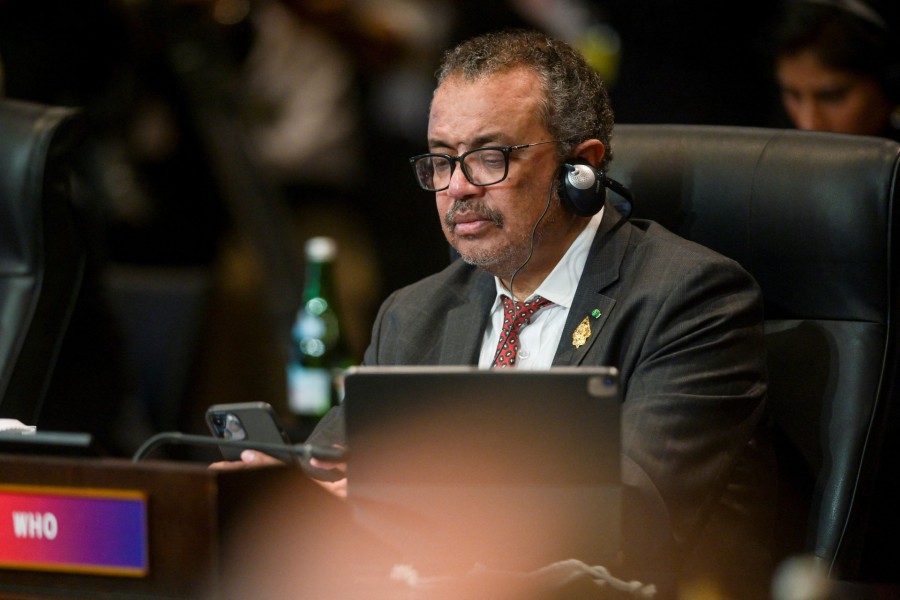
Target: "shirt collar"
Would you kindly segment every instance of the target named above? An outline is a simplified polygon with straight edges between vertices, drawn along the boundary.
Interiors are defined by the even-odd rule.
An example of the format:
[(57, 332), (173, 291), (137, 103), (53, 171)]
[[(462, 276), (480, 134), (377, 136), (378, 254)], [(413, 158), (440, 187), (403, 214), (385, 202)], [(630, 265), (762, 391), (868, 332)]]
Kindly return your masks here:
[[(593, 240), (599, 228), (604, 210), (602, 208), (597, 214), (593, 216), (581, 233), (577, 236), (564, 255), (544, 280), (527, 300), (538, 295), (567, 310), (571, 305)], [(496, 294), (491, 313), (498, 309), (502, 311), (501, 295), (510, 295), (499, 278), (495, 276), (495, 282)]]

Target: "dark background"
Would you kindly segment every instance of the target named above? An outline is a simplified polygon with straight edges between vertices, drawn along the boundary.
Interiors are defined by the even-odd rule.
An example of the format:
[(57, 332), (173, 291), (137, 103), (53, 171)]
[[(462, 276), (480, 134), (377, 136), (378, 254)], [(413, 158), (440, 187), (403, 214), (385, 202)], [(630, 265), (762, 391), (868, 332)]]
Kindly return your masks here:
[[(359, 127), (341, 146), (320, 149), (324, 165), (347, 165), (347, 177), (338, 183), (301, 174), (273, 177), (261, 165), (243, 133), (264, 118), (244, 82), (258, 37), (251, 15), (264, 3), (233, 0), (146, 0), (139, 2), (92, 0), (0, 0), (0, 56), (6, 97), (83, 108), (92, 131), (78, 160), (79, 199), (98, 277), (89, 307), (76, 314), (47, 405), (58, 409), (41, 424), (44, 428), (86, 430), (96, 433), (113, 454), (130, 454), (145, 437), (160, 430), (204, 431), (202, 412), (213, 403), (266, 400), (285, 416), (283, 364), (289, 322), (298, 303), (303, 274), (302, 242), (311, 235), (326, 234), (337, 237), (341, 310), (348, 338), (357, 360), (361, 358), (375, 311), (387, 293), (443, 267), (448, 256), (431, 197), (414, 186), (406, 158), (424, 149), (428, 101), (441, 49), (474, 34), (509, 26), (546, 27), (521, 8), (524, 2), (422, 2), (426, 33), (404, 38), (402, 10), (392, 24), (389, 9), (375, 19), (341, 2), (272, 1), (343, 54), (350, 86), (344, 98)], [(781, 2), (727, 3), (712, 1), (610, 0), (574, 3), (581, 12), (566, 31), (588, 31), (601, 26), (620, 40), (607, 77), (617, 122), (784, 126), (767, 56), (769, 28)]]

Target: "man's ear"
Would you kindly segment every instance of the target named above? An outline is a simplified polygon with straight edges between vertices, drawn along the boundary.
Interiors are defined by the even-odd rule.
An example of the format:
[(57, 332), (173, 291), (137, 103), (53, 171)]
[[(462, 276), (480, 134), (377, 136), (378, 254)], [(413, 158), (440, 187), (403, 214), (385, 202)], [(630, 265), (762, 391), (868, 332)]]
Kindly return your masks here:
[(583, 160), (596, 168), (600, 166), (606, 153), (606, 149), (603, 143), (597, 139), (590, 139), (582, 142), (574, 148), (572, 154), (575, 159)]

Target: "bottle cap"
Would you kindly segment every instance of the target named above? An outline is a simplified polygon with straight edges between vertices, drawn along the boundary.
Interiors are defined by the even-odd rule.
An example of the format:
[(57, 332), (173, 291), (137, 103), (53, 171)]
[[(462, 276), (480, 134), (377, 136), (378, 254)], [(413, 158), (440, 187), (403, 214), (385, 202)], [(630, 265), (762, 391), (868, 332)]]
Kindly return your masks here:
[(335, 257), (336, 251), (336, 243), (333, 238), (325, 236), (317, 236), (307, 240), (305, 244), (305, 252), (308, 259), (316, 262), (329, 261)]

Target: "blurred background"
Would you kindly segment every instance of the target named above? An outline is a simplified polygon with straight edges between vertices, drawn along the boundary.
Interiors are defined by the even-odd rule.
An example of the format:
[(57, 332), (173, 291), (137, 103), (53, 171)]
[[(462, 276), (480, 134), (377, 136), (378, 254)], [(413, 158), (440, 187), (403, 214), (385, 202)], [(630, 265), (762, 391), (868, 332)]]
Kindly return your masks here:
[(341, 319), (352, 354), (361, 360), (377, 306), (393, 290), (442, 268), (449, 260), (431, 195), (417, 189), (405, 159), (424, 150), (428, 105), (441, 51), (465, 37), (506, 26), (535, 26), (575, 44), (608, 81), (617, 122), (789, 126), (781, 108), (770, 57), (772, 24), (785, 2), (770, 0), (736, 3), (707, 0), (453, 0), (0, 0), (0, 63), (5, 97), (84, 109), (91, 132), (78, 158), (78, 200), (91, 241), (93, 288), (73, 322), (46, 403), (60, 408), (42, 429), (92, 431), (112, 454), (127, 455), (156, 431), (206, 432), (202, 414), (210, 404), (262, 400), (274, 405), (286, 419), (284, 363), (289, 329), (301, 298), (304, 272), (303, 241), (323, 234), (336, 238)]

